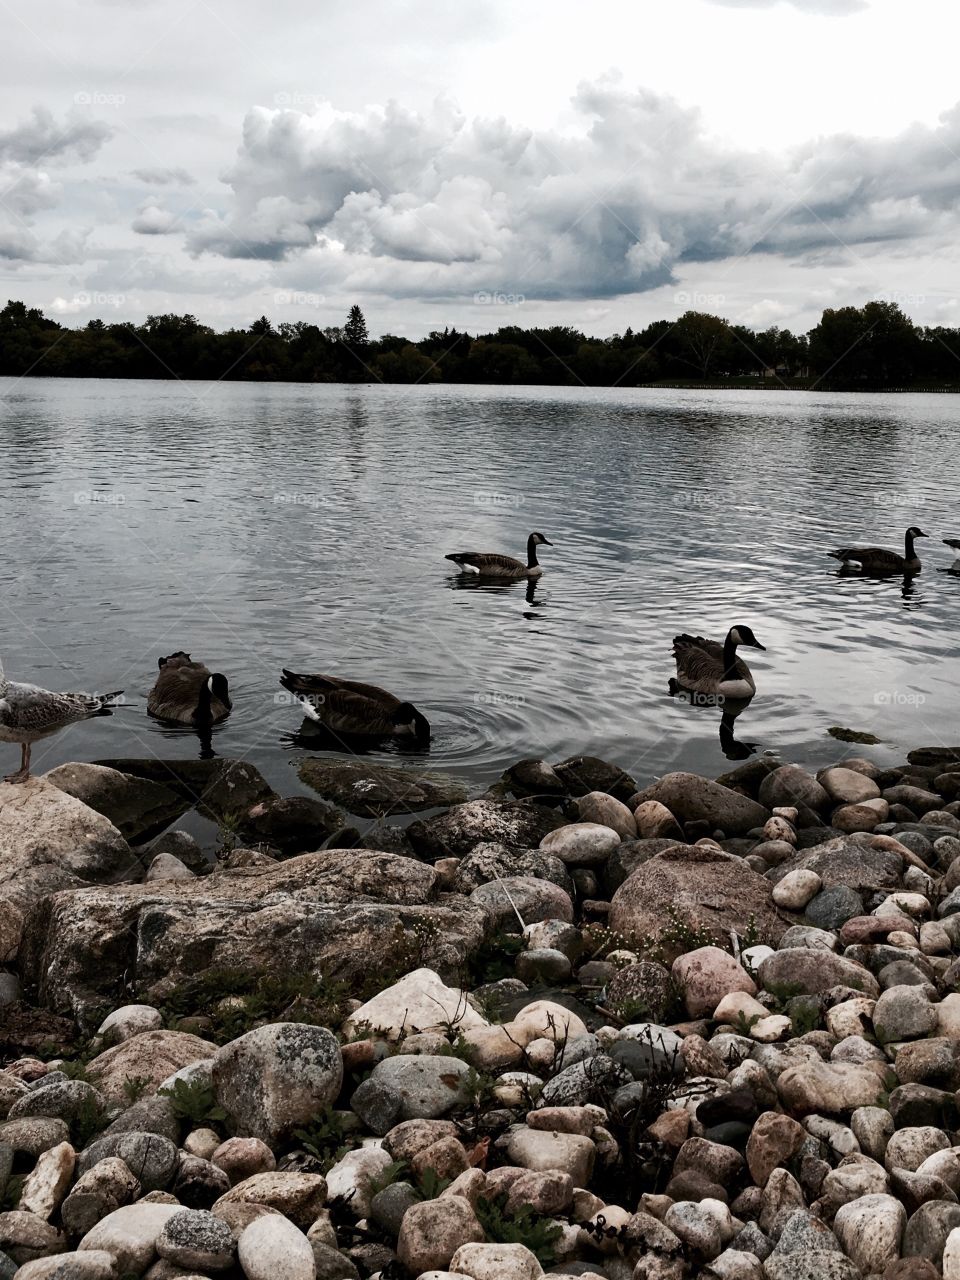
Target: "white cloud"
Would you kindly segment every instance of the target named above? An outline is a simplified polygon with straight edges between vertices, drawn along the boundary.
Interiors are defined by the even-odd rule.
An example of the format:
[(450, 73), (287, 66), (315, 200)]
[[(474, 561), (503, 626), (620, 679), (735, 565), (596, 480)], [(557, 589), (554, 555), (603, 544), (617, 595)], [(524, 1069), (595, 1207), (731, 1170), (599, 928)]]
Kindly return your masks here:
[(158, 166), (152, 167), (139, 168), (132, 171), (132, 176), (147, 185), (166, 186), (186, 186), (195, 184), (195, 180), (186, 169), (178, 167), (167, 167)]
[(179, 221), (177, 215), (154, 204), (148, 204), (141, 208), (131, 224), (132, 230), (141, 235), (157, 236), (170, 234), (177, 230)]
[(502, 120), (467, 120), (447, 98), (422, 115), (391, 105), (350, 113), (325, 104), (311, 112), (257, 107), (247, 114), (237, 161), (227, 176), (234, 198), (224, 210), (208, 213), (187, 239), (193, 253), (289, 263), (313, 286), (336, 285), (397, 296), (461, 297), (477, 289), (506, 289), (533, 298), (609, 298), (659, 287), (673, 279), (682, 264), (709, 263), (755, 252), (834, 259), (879, 242), (896, 247), (948, 240), (959, 230), (955, 199), (960, 183), (960, 108), (946, 114), (936, 130), (917, 125), (894, 139), (829, 136), (783, 154), (723, 147), (709, 136), (700, 114), (663, 95), (625, 88), (615, 76), (579, 87), (572, 102), (580, 127), (564, 133), (521, 129)]
[(867, 0), (709, 0), (709, 2), (732, 8), (771, 8), (780, 3), (790, 4), (799, 10), (816, 14), (835, 16), (841, 16), (868, 9)]

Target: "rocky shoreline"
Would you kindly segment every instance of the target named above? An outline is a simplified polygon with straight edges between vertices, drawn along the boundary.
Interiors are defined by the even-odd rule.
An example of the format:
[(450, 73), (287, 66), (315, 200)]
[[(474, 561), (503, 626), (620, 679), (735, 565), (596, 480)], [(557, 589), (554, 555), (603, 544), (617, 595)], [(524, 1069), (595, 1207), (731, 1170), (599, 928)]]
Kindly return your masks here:
[[(127, 760), (65, 765), (23, 786), (0, 785), (0, 1280), (200, 1280), (530, 1280), (543, 1274), (631, 1280), (960, 1280), (960, 748), (919, 748), (895, 768), (852, 757), (813, 773), (761, 756), (714, 780), (673, 772), (644, 787), (617, 766), (592, 758), (520, 762), (480, 798), (444, 775), (353, 760), (305, 760), (300, 777), (319, 797), (282, 797), (246, 762)], [(217, 823), (215, 858), (175, 825), (192, 808)]]

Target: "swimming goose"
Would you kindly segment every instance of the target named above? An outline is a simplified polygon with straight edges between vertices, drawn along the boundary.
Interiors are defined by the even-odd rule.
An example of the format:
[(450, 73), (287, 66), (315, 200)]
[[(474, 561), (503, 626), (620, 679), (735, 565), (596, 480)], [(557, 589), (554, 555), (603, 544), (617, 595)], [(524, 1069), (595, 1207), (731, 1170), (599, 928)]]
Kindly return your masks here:
[(226, 677), (220, 673), (212, 673), (203, 663), (192, 660), (189, 654), (180, 651), (158, 660), (159, 674), (148, 696), (147, 707), (148, 713), (156, 718), (192, 726), (216, 724), (226, 718), (232, 708)]
[(920, 572), (921, 562), (914, 549), (914, 539), (929, 536), (916, 526), (911, 526), (905, 532), (905, 555), (901, 556), (895, 552), (882, 548), (871, 547), (863, 548), (843, 548), (828, 552), (831, 556), (843, 562), (844, 566), (855, 564), (860, 566), (862, 572), (869, 574), (898, 574)]
[(463, 572), (474, 571), (485, 577), (516, 578), (532, 578), (542, 575), (542, 568), (537, 559), (536, 547), (540, 545), (553, 545), (541, 532), (534, 532), (529, 535), (527, 542), (527, 564), (516, 558), (499, 553), (483, 552), (463, 552), (446, 554), (445, 558), (457, 564)]
[(307, 716), (333, 732), (350, 736), (382, 738), (391, 736), (412, 738), (421, 745), (430, 741), (430, 724), (412, 703), (400, 700), (396, 696), (377, 686), (320, 674), (296, 674), (284, 668), (280, 684), (298, 697)]
[(736, 654), (737, 647), (741, 645), (766, 650), (749, 627), (741, 624), (730, 629), (723, 644), (703, 637), (680, 634), (673, 639), (673, 651), (677, 667), (677, 678), (670, 681), (670, 693), (675, 694), (681, 691), (701, 695), (731, 699), (751, 699), (756, 691), (755, 682), (748, 666)]
[(30, 776), (31, 747), (34, 742), (50, 736), (72, 724), (98, 716), (110, 715), (122, 691), (99, 695), (76, 692), (53, 692), (31, 684), (7, 681), (0, 664), (0, 741), (21, 744), (21, 765), (19, 770), (2, 780), (12, 783), (25, 783)]

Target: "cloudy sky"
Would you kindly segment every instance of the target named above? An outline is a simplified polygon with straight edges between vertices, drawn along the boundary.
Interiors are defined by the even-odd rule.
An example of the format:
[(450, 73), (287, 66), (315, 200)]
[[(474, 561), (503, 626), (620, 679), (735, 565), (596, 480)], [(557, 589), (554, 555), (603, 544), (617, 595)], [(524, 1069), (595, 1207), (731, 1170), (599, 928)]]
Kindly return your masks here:
[(352, 301), (362, 304), (373, 333), (421, 334), (449, 323), (476, 332), (508, 324), (570, 323), (601, 336), (694, 307), (754, 325), (809, 329), (825, 306), (889, 297), (922, 323), (960, 324), (960, 87), (955, 68), (960, 19), (955, 0), (628, 0), (474, 0), (469, 6), (439, 0), (137, 0), (0, 0), (6, 50), (0, 105), (0, 288), (74, 325), (96, 316), (139, 320), (153, 311), (189, 311), (219, 328), (256, 317), (338, 324)]

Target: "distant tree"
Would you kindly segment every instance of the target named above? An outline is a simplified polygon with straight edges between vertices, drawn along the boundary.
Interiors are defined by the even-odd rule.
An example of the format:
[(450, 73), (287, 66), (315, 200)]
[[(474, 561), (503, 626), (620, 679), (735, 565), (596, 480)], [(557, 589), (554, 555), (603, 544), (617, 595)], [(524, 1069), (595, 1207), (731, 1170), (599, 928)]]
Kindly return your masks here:
[(355, 303), (351, 308), (345, 325), (343, 329), (343, 339), (349, 346), (367, 346), (369, 339), (367, 325), (360, 306)]
[(273, 332), (273, 328), (269, 319), (264, 314), (261, 317), (253, 322), (250, 327), (250, 333), (257, 335), (266, 335)]
[(707, 313), (688, 311), (681, 316), (675, 327), (675, 334), (678, 358), (692, 367), (704, 377), (715, 371), (724, 356), (728, 356), (734, 340), (727, 323), (722, 319)]

